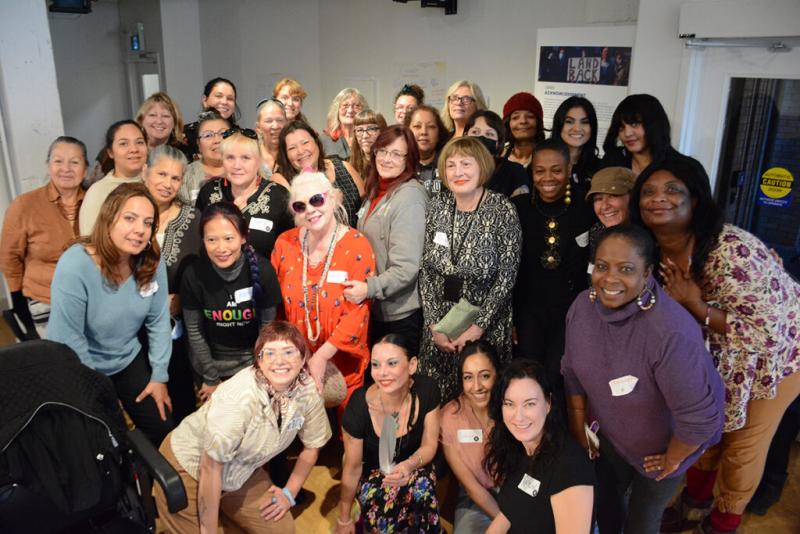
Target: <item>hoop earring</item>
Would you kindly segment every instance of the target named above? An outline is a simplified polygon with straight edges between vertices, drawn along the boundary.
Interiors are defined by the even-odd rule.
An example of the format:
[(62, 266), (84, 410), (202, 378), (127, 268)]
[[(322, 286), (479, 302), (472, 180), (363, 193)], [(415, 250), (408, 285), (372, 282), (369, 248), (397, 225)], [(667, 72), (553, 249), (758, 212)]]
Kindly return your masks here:
[(595, 302), (597, 297), (597, 295), (596, 290), (593, 285), (589, 290), (588, 297), (591, 302)]
[[(646, 311), (652, 308), (656, 303), (656, 297), (654, 292), (645, 285), (645, 286), (637, 298), (637, 305), (642, 311)], [(651, 294), (649, 298), (646, 297), (647, 293)], [(645, 300), (647, 301), (645, 304)]]

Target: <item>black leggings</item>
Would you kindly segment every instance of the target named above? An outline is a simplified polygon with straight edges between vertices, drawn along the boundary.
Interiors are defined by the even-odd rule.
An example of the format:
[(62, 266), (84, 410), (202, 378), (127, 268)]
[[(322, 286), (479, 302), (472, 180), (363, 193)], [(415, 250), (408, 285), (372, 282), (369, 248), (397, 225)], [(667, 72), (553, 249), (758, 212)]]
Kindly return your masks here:
[(145, 388), (150, 381), (151, 370), (147, 356), (147, 349), (143, 347), (132, 362), (122, 371), (109, 377), (114, 385), (117, 394), (125, 410), (138, 428), (142, 431), (153, 444), (158, 448), (165, 437), (175, 427), (171, 412), (165, 408), (167, 418), (164, 422), (160, 416), (155, 402), (150, 395), (137, 404), (136, 398)]

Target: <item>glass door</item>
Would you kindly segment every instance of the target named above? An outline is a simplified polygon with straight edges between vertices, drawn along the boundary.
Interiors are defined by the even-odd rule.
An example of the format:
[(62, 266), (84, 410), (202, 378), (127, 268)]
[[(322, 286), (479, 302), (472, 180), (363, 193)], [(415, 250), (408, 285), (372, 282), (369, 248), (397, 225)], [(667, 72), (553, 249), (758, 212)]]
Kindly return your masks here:
[(716, 182), (717, 200), (725, 213), (726, 221), (741, 227), (756, 235), (781, 255), (787, 270), (800, 280), (800, 80), (759, 78), (731, 78), (723, 138), (717, 169), (719, 169)]

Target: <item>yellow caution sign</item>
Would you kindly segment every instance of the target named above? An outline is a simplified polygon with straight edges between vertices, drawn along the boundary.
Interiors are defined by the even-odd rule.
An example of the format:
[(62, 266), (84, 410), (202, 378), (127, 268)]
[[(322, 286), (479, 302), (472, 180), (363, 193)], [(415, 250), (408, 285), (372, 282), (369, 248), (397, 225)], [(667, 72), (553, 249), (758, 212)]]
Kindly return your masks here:
[(757, 201), (761, 205), (777, 207), (788, 207), (791, 199), (791, 195), (794, 179), (790, 171), (781, 167), (774, 167), (767, 170), (762, 174), (760, 182), (760, 194)]

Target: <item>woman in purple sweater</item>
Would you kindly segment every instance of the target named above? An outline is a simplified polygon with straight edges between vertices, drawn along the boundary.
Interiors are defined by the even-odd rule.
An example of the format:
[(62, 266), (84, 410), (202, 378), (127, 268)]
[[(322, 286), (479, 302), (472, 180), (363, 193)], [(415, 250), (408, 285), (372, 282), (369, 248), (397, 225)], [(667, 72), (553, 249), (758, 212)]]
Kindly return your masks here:
[[(662, 510), (674, 494), (687, 468), (710, 446), (718, 442), (721, 436), (724, 408), (724, 390), (722, 382), (705, 347), (700, 328), (690, 315), (658, 286), (652, 275), (654, 252), (654, 241), (644, 229), (629, 225), (619, 225), (606, 229), (600, 236), (595, 254), (591, 288), (578, 296), (567, 314), (566, 345), (562, 364), (572, 433), (594, 458), (598, 484), (598, 522), (601, 533), (658, 533)], [(586, 426), (598, 433), (599, 446), (591, 442)], [(632, 491), (625, 515), (624, 497), (629, 487)]]

